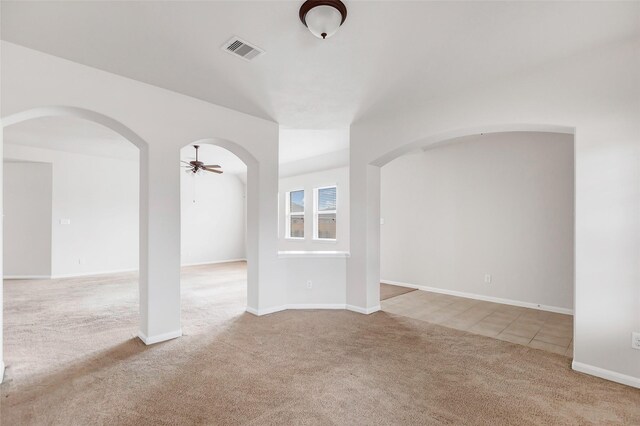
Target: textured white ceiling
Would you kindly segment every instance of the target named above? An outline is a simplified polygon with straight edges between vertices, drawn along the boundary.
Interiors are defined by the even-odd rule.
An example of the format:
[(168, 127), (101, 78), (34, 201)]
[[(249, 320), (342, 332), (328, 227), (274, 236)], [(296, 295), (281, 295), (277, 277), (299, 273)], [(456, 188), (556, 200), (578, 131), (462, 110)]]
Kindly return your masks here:
[[(346, 128), (355, 120), (365, 115), (396, 114), (421, 102), (518, 73), (597, 46), (615, 43), (638, 34), (640, 2), (452, 2), (346, 1), (349, 13), (344, 26), (330, 39), (323, 41), (311, 35), (298, 20), (298, 9), (302, 1), (164, 2), (3, 2), (1, 22), (2, 39), (278, 122), (286, 128), (328, 129)], [(266, 50), (266, 54), (250, 63), (220, 51), (220, 46), (232, 35), (236, 35)]]

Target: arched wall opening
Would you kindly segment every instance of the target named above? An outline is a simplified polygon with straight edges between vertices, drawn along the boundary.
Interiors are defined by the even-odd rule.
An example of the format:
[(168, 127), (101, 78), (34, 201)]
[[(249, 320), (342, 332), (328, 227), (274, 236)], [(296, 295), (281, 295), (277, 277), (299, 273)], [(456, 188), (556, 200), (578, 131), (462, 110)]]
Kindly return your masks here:
[[(381, 168), (380, 225), (380, 266), (382, 310), (401, 315), (418, 316), (429, 322), (548, 348), (564, 354), (570, 349), (574, 285), (574, 139), (572, 134), (543, 132), (506, 132), (484, 133), (450, 139), (411, 151), (387, 163)], [(417, 288), (424, 291), (393, 297), (393, 294)]]
[(469, 127), (461, 127), (456, 130), (447, 131), (420, 138), (403, 144), (396, 144), (394, 148), (365, 163), (360, 163), (352, 157), (350, 182), (351, 186), (351, 257), (348, 262), (347, 273), (347, 303), (361, 308), (362, 312), (368, 313), (380, 310), (380, 187), (381, 167), (398, 157), (416, 150), (446, 144), (453, 139), (486, 133), (523, 132), (543, 132), (575, 135), (575, 127), (556, 125), (519, 123), (513, 124), (484, 125)]
[[(237, 143), (219, 138), (208, 138), (195, 141), (180, 149), (181, 171), (181, 233), (182, 297), (189, 297), (197, 292), (212, 296), (205, 303), (215, 302), (227, 309), (243, 311), (258, 304), (258, 266), (259, 218), (258, 162), (253, 155)], [(190, 162), (195, 160), (195, 146), (198, 146), (198, 160), (208, 165), (221, 166), (213, 169), (223, 173), (202, 170), (194, 174)], [(189, 326), (190, 320), (184, 326)]]
[[(74, 128), (71, 132), (80, 130), (73, 144), (82, 144), (84, 133), (88, 129), (100, 129), (100, 136), (104, 132), (113, 136), (114, 145), (92, 145), (93, 152), (85, 152), (75, 153), (68, 146), (66, 151), (57, 146), (47, 146), (48, 140), (39, 140), (36, 146), (16, 145), (11, 144), (11, 155), (15, 164), (33, 165), (48, 165), (50, 177), (56, 174), (56, 168), (60, 171), (63, 166), (72, 170), (64, 170), (64, 177), (58, 176), (58, 182), (65, 180), (74, 179), (73, 172), (74, 161), (81, 159), (82, 165), (78, 169), (91, 174), (91, 161), (95, 161), (94, 165), (102, 171), (95, 179), (101, 179), (100, 186), (102, 190), (111, 191), (112, 195), (116, 196), (117, 189), (109, 188), (118, 185), (129, 185), (126, 177), (133, 176), (137, 184), (137, 190), (129, 191), (133, 196), (126, 198), (127, 205), (132, 204), (132, 208), (125, 215), (128, 226), (137, 231), (136, 243), (137, 251), (125, 250), (131, 259), (118, 259), (126, 265), (126, 270), (132, 270), (127, 276), (127, 287), (132, 282), (138, 281), (138, 289), (127, 302), (128, 306), (127, 313), (134, 306), (138, 306), (139, 315), (130, 317), (134, 322), (138, 316), (140, 329), (144, 329), (147, 315), (148, 264), (147, 259), (147, 232), (146, 228), (148, 211), (146, 199), (148, 184), (147, 170), (148, 152), (147, 143), (135, 133), (119, 122), (99, 113), (81, 108), (61, 106), (36, 108), (13, 114), (2, 118), (2, 147), (4, 152), (5, 143), (12, 142), (5, 138), (5, 129), (9, 132), (13, 129), (22, 129), (26, 127), (31, 131), (45, 127), (60, 120), (60, 129), (67, 127), (71, 128), (75, 122), (79, 125), (78, 129)], [(49, 217), (49, 231), (52, 226), (66, 227), (67, 230), (77, 224), (82, 230), (92, 226), (91, 213), (93, 207), (104, 208), (102, 201), (96, 203), (91, 201), (92, 195), (90, 185), (83, 185), (86, 191), (84, 199), (79, 191), (70, 189), (65, 186), (55, 194), (62, 195), (66, 202), (70, 200), (74, 203), (74, 212), (86, 213), (83, 220), (77, 217)], [(54, 260), (57, 258), (67, 261), (72, 257), (71, 262), (76, 264), (76, 268), (70, 273), (65, 274), (62, 270), (49, 269), (49, 274), (43, 277), (48, 279), (53, 275), (67, 275), (76, 277), (82, 275), (90, 275), (113, 272), (114, 268), (109, 265), (105, 271), (85, 260), (82, 254), (78, 255), (80, 248), (75, 246), (67, 253), (55, 248), (50, 248)], [(107, 158), (99, 153), (102, 148), (113, 148), (117, 144), (125, 145), (129, 143), (135, 148), (126, 148), (129, 153), (132, 149), (136, 156), (128, 159)], [(108, 162), (114, 163), (120, 160), (130, 162), (136, 165), (127, 165), (127, 172), (111, 182), (103, 182), (103, 177), (108, 175)], [(108, 241), (107, 247), (100, 247), (112, 253), (117, 249), (110, 246), (120, 243), (103, 235)], [(94, 300), (86, 306), (90, 308), (92, 303), (101, 308), (105, 305), (105, 300)], [(64, 238), (60, 239), (63, 245), (73, 245), (70, 238), (62, 232)], [(104, 258), (106, 254), (96, 263), (101, 265), (107, 263)], [(0, 305), (4, 311), (4, 302), (1, 298), (2, 293), (0, 290)], [(0, 341), (4, 344), (4, 337), (0, 326)], [(77, 235), (74, 228), (74, 238), (82, 240), (82, 235)], [(119, 222), (116, 217), (111, 224), (117, 227)], [(131, 330), (123, 333), (128, 339), (131, 335)], [(107, 240), (95, 242), (96, 248)], [(82, 181), (83, 177), (79, 172), (77, 179)], [(103, 212), (102, 219), (108, 216), (108, 212)], [(81, 278), (69, 278), (70, 282)], [(121, 277), (120, 282), (124, 285), (125, 280)], [(32, 162), (29, 156), (35, 154)], [(24, 184), (19, 190), (24, 192)], [(62, 208), (59, 213), (64, 216)], [(129, 218), (129, 212), (134, 216)], [(117, 228), (114, 237), (117, 238)], [(105, 279), (101, 277), (98, 281)]]

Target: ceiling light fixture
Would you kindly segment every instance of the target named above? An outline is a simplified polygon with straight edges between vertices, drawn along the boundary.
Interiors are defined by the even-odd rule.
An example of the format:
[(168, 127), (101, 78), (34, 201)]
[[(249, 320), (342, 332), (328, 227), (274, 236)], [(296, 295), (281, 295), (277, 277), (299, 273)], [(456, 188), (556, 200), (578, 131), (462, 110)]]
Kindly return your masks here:
[(339, 0), (307, 0), (301, 7), (299, 13), (300, 20), (316, 37), (324, 39), (333, 35), (344, 22), (347, 16), (347, 9), (343, 2)]

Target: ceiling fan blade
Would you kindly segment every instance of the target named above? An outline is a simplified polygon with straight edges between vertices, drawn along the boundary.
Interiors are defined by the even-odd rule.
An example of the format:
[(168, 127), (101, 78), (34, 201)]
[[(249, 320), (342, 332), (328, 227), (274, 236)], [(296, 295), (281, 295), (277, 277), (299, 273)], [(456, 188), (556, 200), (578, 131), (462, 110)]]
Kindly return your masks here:
[(214, 169), (210, 169), (206, 167), (203, 167), (203, 169), (207, 171), (216, 173), (221, 174), (223, 173), (223, 171)]
[(214, 168), (221, 168), (221, 166), (219, 165), (206, 165), (203, 167)]

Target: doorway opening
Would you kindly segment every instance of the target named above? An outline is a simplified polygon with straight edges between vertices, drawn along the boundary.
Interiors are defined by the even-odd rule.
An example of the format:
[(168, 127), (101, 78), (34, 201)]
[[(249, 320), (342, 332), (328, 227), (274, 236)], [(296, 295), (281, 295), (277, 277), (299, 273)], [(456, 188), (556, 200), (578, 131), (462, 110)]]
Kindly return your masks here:
[(212, 139), (189, 144), (180, 150), (181, 219), (181, 280), (182, 326), (187, 334), (197, 334), (200, 330), (244, 313), (247, 306), (248, 283), (247, 228), (247, 189), (248, 167), (240, 157), (226, 147), (220, 146), (218, 140)]
[(3, 119), (3, 187), (5, 219), (3, 229), (4, 341), (6, 376), (17, 381), (26, 381), (32, 376), (77, 362), (100, 351), (109, 351), (132, 339), (139, 324), (140, 258), (144, 255), (140, 246), (140, 219), (142, 215), (140, 199), (141, 188), (146, 184), (141, 173), (146, 156), (146, 144), (122, 125), (97, 113), (69, 107), (53, 107), (32, 110)]
[(448, 140), (435, 146), (428, 145), (396, 158), (381, 168), (380, 237), (381, 308), (388, 312), (565, 355), (572, 357), (574, 273), (574, 135), (562, 133), (520, 131), (476, 134)]

